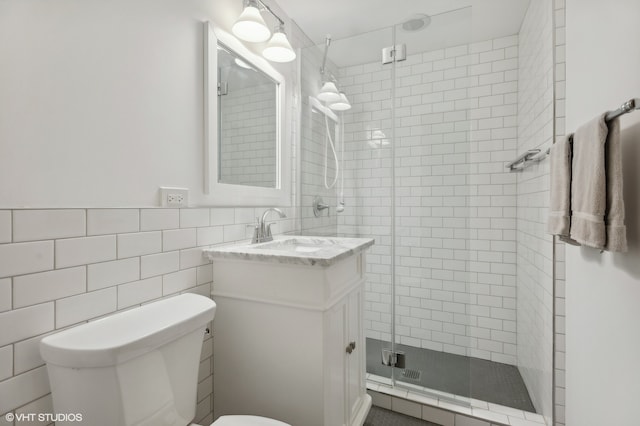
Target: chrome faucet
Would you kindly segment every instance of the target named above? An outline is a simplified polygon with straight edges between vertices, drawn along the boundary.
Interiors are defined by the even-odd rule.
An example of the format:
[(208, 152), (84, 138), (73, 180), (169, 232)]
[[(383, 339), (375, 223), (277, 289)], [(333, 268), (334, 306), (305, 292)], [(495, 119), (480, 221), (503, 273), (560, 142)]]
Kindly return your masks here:
[(281, 210), (277, 208), (269, 208), (265, 210), (255, 228), (254, 235), (251, 243), (258, 243), (272, 241), (273, 239), (271, 228), (271, 224), (265, 223), (267, 217), (270, 212), (277, 212), (280, 218), (287, 218), (286, 214)]

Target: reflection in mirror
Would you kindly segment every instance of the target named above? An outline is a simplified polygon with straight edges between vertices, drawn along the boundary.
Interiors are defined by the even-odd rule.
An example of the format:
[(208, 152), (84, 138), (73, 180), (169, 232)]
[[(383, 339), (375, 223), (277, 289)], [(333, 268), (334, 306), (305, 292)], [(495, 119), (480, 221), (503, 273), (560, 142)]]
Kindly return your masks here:
[(277, 166), (278, 145), (277, 140), (277, 99), (278, 83), (219, 42), (218, 47), (218, 162), (218, 182), (228, 184), (276, 188), (278, 183)]

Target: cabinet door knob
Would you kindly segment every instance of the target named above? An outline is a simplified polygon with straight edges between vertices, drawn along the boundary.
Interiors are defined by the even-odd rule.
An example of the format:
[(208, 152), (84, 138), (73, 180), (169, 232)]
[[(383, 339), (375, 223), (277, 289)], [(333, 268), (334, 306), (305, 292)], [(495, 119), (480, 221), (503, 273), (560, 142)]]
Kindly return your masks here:
[(355, 348), (356, 347), (356, 343), (354, 342), (350, 342), (350, 343), (346, 348), (346, 352), (349, 354), (351, 354)]

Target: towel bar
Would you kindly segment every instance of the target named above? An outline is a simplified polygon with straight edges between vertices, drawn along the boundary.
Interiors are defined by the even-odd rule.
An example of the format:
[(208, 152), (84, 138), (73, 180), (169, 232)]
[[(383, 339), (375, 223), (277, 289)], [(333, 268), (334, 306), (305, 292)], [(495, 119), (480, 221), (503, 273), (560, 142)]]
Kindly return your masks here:
[[(545, 149), (547, 150), (533, 149), (529, 150), (519, 156), (514, 160), (507, 164), (506, 167), (511, 171), (524, 170), (529, 164), (541, 161), (548, 156), (550, 152), (550, 148)], [(610, 121), (634, 110), (640, 110), (640, 98), (633, 98), (623, 104), (616, 110), (608, 112), (605, 118), (606, 121)]]

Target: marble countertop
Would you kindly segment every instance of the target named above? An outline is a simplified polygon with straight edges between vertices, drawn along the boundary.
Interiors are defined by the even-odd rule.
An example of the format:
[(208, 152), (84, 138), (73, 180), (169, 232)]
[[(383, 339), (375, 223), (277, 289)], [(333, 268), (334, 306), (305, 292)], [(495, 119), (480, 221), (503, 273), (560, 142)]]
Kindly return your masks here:
[(373, 238), (350, 238), (282, 235), (275, 237), (273, 241), (254, 244), (248, 242), (236, 243), (202, 250), (210, 260), (225, 259), (231, 259), (253, 261), (258, 261), (326, 267), (334, 264), (343, 259), (367, 249), (375, 243)]

